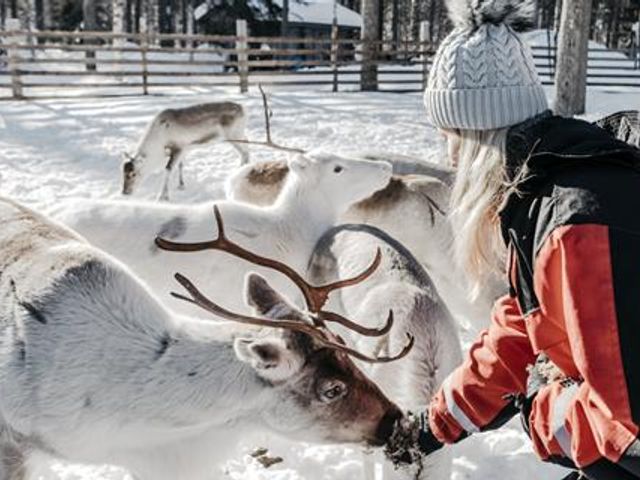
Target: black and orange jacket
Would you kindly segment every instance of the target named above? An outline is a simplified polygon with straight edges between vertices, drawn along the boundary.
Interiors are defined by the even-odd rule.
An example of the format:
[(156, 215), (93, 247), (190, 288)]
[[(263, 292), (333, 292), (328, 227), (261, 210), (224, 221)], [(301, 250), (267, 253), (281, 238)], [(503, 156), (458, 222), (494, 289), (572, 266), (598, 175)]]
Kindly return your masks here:
[(497, 427), (517, 413), (513, 400), (515, 394), (526, 394), (527, 368), (543, 352), (575, 383), (557, 382), (543, 387), (534, 399), (528, 421), (534, 448), (542, 459), (569, 457), (580, 468), (603, 458), (616, 462), (638, 435), (640, 422), (640, 151), (613, 138), (607, 131), (583, 121), (555, 117), (547, 113), (510, 129), (507, 142), (507, 169), (513, 180), (519, 179), (500, 214), (502, 232), (509, 249), (509, 294), (496, 301), (491, 325), (472, 347), (463, 365), (451, 374), (432, 400), (428, 419), (434, 436), (443, 443), (453, 443), (471, 433)]

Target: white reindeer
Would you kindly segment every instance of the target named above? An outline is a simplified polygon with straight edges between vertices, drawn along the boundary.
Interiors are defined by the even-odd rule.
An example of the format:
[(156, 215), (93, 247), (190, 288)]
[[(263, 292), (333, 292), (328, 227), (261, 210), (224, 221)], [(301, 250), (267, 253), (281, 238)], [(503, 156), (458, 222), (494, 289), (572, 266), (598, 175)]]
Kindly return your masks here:
[(124, 466), (139, 480), (213, 479), (215, 463), (225, 458), (240, 439), (260, 428), (307, 441), (385, 443), (401, 413), (352, 362), (349, 354), (375, 362), (394, 360), (367, 357), (345, 346), (326, 328), (325, 311), (310, 314), (294, 307), (257, 275), (249, 276), (245, 295), (259, 316), (243, 316), (226, 311), (204, 296), (186, 277), (176, 276), (189, 295), (182, 297), (214, 314), (255, 327), (230, 328), (230, 324), (179, 316), (168, 311), (124, 265), (94, 247), (73, 232), (13, 202), (0, 199), (0, 317), (2, 321), (0, 341), (0, 480), (27, 479), (27, 464), (36, 452), (75, 462)]
[[(229, 293), (225, 299), (228, 306), (237, 310), (246, 308), (240, 295), (246, 267), (236, 259), (203, 252), (184, 258), (171, 253), (161, 253), (152, 241), (155, 235), (182, 241), (197, 241), (215, 234), (212, 212), (214, 201), (194, 206), (149, 203), (82, 200), (68, 202), (56, 210), (54, 216), (86, 237), (90, 242), (114, 255), (128, 265), (148, 283), (172, 307), (186, 313), (194, 312), (168, 295), (172, 285), (171, 276), (179, 268), (187, 275), (198, 278), (211, 287)], [(266, 256), (287, 261), (296, 271), (304, 272), (313, 248), (322, 234), (334, 225), (350, 204), (361, 200), (387, 184), (391, 176), (391, 167), (388, 163), (349, 159), (326, 153), (319, 152), (292, 158), (289, 163), (291, 171), (280, 199), (269, 207), (260, 207), (229, 201), (216, 202), (225, 218), (231, 238)], [(282, 278), (267, 271), (262, 271), (279, 291), (288, 292), (291, 287)]]
[[(425, 411), (431, 397), (450, 372), (461, 363), (462, 357), (456, 322), (440, 297), (430, 277), (417, 260), (402, 244), (379, 229), (371, 226), (351, 224), (334, 227), (322, 237), (311, 259), (308, 277), (312, 283), (323, 284), (352, 275), (367, 265), (371, 250), (381, 249), (383, 259), (377, 270), (368, 280), (365, 288), (361, 285), (341, 290), (331, 305), (364, 327), (371, 327), (379, 323), (387, 308), (391, 308), (394, 313), (394, 328), (385, 336), (357, 339), (359, 348), (384, 354), (400, 348), (408, 334), (415, 338), (415, 346), (407, 356), (393, 364), (376, 364), (367, 372), (375, 383), (403, 410), (416, 412)], [(448, 451), (442, 451), (426, 459), (422, 467), (410, 472), (395, 472), (390, 464), (385, 464), (386, 470), (385, 479), (402, 478), (433, 480), (449, 480), (451, 472), (451, 458)], [(372, 466), (370, 462), (366, 479), (374, 478)]]
[[(392, 164), (395, 175), (384, 189), (378, 191), (365, 200), (354, 204), (340, 216), (340, 222), (373, 225), (387, 233), (409, 249), (429, 273), (439, 293), (452, 312), (476, 328), (483, 328), (488, 321), (493, 301), (502, 293), (503, 285), (497, 280), (486, 288), (481, 297), (470, 301), (466, 280), (462, 272), (455, 267), (451, 250), (453, 239), (452, 227), (446, 216), (453, 172), (448, 168), (433, 164), (402, 160), (393, 160)], [(277, 201), (289, 174), (288, 166), (283, 161), (271, 161), (247, 165), (235, 171), (226, 183), (227, 198), (251, 204), (265, 206)]]
[[(149, 124), (133, 156), (128, 156), (123, 165), (123, 181), (122, 194), (127, 195), (132, 194), (143, 180), (153, 172), (164, 168), (164, 178), (162, 190), (159, 196), (159, 200), (169, 200), (169, 184), (174, 167), (178, 164), (179, 176), (179, 188), (184, 189), (183, 166), (184, 157), (190, 148), (208, 143), (226, 140), (246, 140), (245, 131), (246, 119), (243, 106), (232, 102), (217, 102), (194, 105), (184, 108), (166, 109), (157, 114)], [(241, 163), (246, 164), (249, 160), (249, 152), (246, 144), (239, 142), (230, 143), (241, 154)]]

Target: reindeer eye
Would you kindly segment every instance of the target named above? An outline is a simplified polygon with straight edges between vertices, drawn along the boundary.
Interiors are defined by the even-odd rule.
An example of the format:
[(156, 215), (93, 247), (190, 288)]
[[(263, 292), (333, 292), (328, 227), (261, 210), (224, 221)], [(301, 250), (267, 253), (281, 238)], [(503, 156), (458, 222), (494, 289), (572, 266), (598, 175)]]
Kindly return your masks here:
[(346, 392), (346, 385), (339, 381), (330, 381), (332, 382), (327, 382), (323, 385), (323, 389), (321, 394), (321, 398), (325, 403), (329, 403), (338, 399), (342, 397)]
[(335, 172), (333, 173), (339, 173), (343, 171), (343, 167), (339, 165), (337, 165), (338, 166), (335, 166), (333, 171)]

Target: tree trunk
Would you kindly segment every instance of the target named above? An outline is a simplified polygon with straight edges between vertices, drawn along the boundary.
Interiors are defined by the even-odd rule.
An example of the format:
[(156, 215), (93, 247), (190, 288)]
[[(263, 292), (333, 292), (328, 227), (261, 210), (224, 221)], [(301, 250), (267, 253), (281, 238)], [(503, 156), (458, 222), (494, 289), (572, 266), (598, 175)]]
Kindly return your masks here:
[(6, 27), (5, 28), (5, 23), (7, 16), (7, 0), (0, 0), (0, 28), (4, 30)]
[[(98, 31), (97, 18), (96, 0), (83, 0), (83, 22), (85, 31)], [(95, 57), (95, 51), (91, 50), (92, 51), (87, 50), (85, 54), (87, 60), (86, 67), (87, 71), (96, 71), (96, 65), (94, 61)], [(84, 43), (90, 44), (94, 43), (92, 39), (86, 39)]]
[(563, 4), (563, 0), (556, 0), (555, 10), (554, 15), (553, 29), (557, 32), (560, 28), (561, 17)]
[[(422, 0), (411, 0), (410, 15), (411, 40), (415, 42), (419, 39), (420, 32), (421, 10)], [(430, 2), (432, 9), (433, 7), (433, 2)]]
[(394, 44), (397, 44), (399, 40), (399, 28), (400, 24), (399, 5), (400, 0), (392, 0), (392, 37)]
[[(126, 0), (112, 0), (112, 32), (116, 34), (120, 34), (125, 33), (125, 24), (126, 10), (127, 4)], [(115, 38), (112, 43), (117, 46), (120, 46), (124, 44), (124, 38)]]
[(186, 14), (185, 18), (186, 26), (186, 31), (187, 35), (193, 35), (195, 31), (194, 28), (195, 23), (194, 16), (194, 7), (193, 0), (186, 0), (187, 4), (186, 5)]
[(159, 26), (160, 15), (159, 14), (159, 0), (146, 0), (146, 7), (145, 12), (146, 24), (145, 22), (146, 33), (150, 35), (151, 37), (150, 43), (155, 44), (158, 42), (157, 37), (154, 36), (160, 31)]
[(607, 37), (607, 46), (610, 48), (618, 48), (618, 41), (619, 35), (618, 35), (620, 15), (621, 13), (620, 0), (615, 0), (617, 1), (612, 2), (612, 7), (611, 19), (609, 25), (609, 31)]
[(282, 8), (281, 31), (281, 36), (283, 37), (287, 37), (288, 35), (289, 11), (289, 0), (283, 0)]
[(589, 31), (592, 4), (592, 0), (564, 0), (562, 12), (560, 30), (558, 38), (558, 52), (555, 82), (556, 93), (555, 110), (557, 114), (567, 117), (584, 113), (586, 100), (587, 67)]
[(362, 8), (363, 26), (361, 34), (362, 44), (362, 59), (363, 63), (361, 69), (361, 90), (366, 91), (374, 91), (378, 89), (377, 72), (377, 65), (376, 63), (380, 37), (379, 20), (380, 5), (379, 0), (362, 0)]

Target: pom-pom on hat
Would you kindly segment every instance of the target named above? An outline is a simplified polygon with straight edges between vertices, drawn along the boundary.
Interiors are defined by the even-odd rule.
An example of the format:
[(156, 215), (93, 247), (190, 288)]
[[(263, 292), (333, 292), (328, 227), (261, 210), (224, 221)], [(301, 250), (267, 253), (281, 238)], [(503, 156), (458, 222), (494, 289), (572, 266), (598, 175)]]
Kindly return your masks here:
[(538, 76), (530, 49), (517, 34), (532, 27), (535, 13), (535, 0), (447, 0), (449, 16), (455, 28), (445, 39), (437, 51), (424, 95), (425, 108), (434, 125), (440, 128), (482, 130), (502, 128), (522, 122), (548, 109), (546, 98)]

